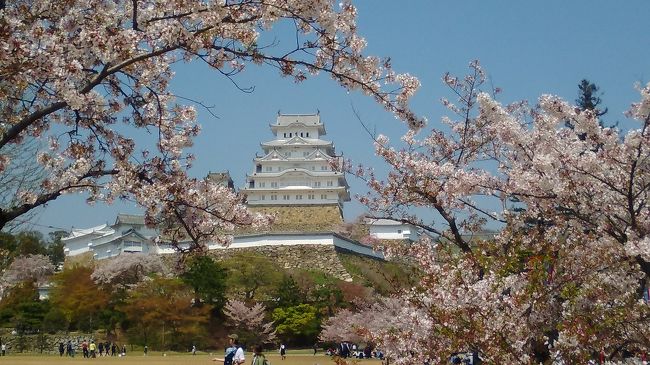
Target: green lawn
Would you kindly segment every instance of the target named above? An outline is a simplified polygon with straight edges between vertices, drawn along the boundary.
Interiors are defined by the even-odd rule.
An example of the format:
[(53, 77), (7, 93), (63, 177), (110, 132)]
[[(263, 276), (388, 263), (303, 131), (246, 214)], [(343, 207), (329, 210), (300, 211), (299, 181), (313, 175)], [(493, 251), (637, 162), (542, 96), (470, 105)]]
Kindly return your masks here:
[[(179, 354), (175, 353), (163, 357), (161, 353), (155, 352), (150, 352), (148, 356), (144, 356), (140, 353), (137, 354), (133, 353), (129, 354), (125, 357), (104, 357), (92, 359), (84, 359), (81, 355), (74, 358), (60, 357), (58, 355), (25, 355), (21, 354), (13, 355), (11, 354), (4, 357), (0, 357), (0, 364), (33, 365), (77, 365), (81, 364), (112, 365), (126, 365), (130, 364), (157, 365), (177, 364), (179, 365), (218, 364), (223, 365), (222, 363), (209, 361), (214, 356), (224, 357), (221, 353), (212, 355), (204, 353), (200, 353), (195, 356), (187, 354)], [(266, 355), (272, 365), (333, 365), (334, 363), (330, 357), (326, 356), (321, 353), (315, 356), (310, 354), (306, 354), (302, 351), (298, 351), (294, 354), (288, 352), (286, 360), (282, 360), (278, 354), (272, 353)], [(381, 361), (372, 359), (374, 360), (354, 360), (360, 365), (380, 365)], [(247, 359), (246, 364), (250, 364), (252, 354), (247, 351), (246, 356)]]

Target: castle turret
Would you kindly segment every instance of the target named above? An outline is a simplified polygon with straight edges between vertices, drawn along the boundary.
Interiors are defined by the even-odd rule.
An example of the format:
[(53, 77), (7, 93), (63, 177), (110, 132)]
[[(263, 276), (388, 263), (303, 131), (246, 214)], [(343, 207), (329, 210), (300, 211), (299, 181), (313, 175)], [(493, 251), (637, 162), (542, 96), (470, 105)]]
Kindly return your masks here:
[(343, 159), (337, 156), (332, 142), (321, 139), (326, 133), (319, 114), (279, 114), (275, 124), (269, 125), (276, 138), (261, 144), (263, 154), (254, 158), (254, 171), (247, 175), (245, 185), (240, 191), (246, 194), (249, 206), (279, 206), (338, 205), (340, 210), (343, 203), (350, 200), (347, 182), (343, 172), (338, 171)]

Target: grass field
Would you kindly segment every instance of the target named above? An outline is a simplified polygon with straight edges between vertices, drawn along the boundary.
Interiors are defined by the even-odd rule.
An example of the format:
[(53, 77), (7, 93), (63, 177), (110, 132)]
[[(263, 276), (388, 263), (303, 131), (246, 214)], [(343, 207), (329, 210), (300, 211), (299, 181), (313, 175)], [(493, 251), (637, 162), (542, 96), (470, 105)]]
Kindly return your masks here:
[[(33, 365), (77, 365), (81, 364), (106, 365), (167, 365), (176, 364), (181, 365), (218, 364), (223, 365), (223, 363), (210, 361), (214, 357), (223, 357), (223, 354), (212, 354), (200, 353), (195, 356), (187, 354), (171, 354), (163, 357), (161, 353), (151, 352), (146, 357), (141, 354), (129, 354), (124, 357), (104, 357), (92, 359), (85, 359), (81, 356), (76, 356), (75, 358), (63, 357), (56, 355), (8, 355), (4, 357), (0, 357), (0, 364)], [(329, 356), (326, 356), (321, 353), (315, 356), (302, 353), (292, 355), (289, 351), (286, 360), (281, 360), (280, 356), (276, 354), (266, 354), (268, 360), (274, 365), (333, 365), (334, 363)], [(359, 365), (380, 365), (381, 361), (373, 359), (369, 360), (356, 360), (348, 362), (351, 364), (356, 363)], [(252, 357), (252, 353), (246, 352), (246, 364), (250, 364)]]

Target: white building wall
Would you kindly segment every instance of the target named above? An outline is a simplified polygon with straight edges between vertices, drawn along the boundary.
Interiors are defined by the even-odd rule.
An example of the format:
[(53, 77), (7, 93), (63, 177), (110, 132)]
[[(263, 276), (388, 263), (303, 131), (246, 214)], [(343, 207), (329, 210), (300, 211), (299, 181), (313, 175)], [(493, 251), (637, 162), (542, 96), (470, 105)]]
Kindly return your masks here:
[[(276, 234), (269, 233), (238, 236), (234, 237), (229, 248), (245, 248), (265, 246), (326, 245), (367, 256), (383, 259), (382, 253), (374, 251), (371, 247), (363, 245), (357, 242), (348, 240), (333, 233)], [(141, 242), (142, 251), (136, 252), (160, 254), (171, 254), (176, 252), (169, 244), (156, 244), (148, 239), (143, 239), (135, 233), (131, 233), (124, 236), (122, 231), (100, 236), (85, 235), (65, 240), (65, 251), (67, 256), (73, 256), (91, 251), (95, 259), (103, 259), (118, 256), (127, 249), (126, 241)], [(225, 249), (221, 245), (215, 243), (207, 245), (209, 249)], [(187, 248), (187, 244), (180, 246)]]
[(409, 239), (413, 241), (417, 240), (417, 236), (418, 238), (416, 227), (407, 224), (385, 225), (378, 225), (372, 224), (369, 228), (370, 235), (378, 239)]
[[(314, 234), (296, 235), (297, 234), (277, 235), (261, 235), (239, 236), (234, 237), (233, 241), (230, 247), (235, 248), (242, 248), (264, 246), (295, 245), (332, 245), (334, 244), (332, 235), (318, 235)], [(209, 249), (222, 249), (225, 247), (215, 244), (209, 246)]]
[[(118, 226), (107, 227), (96, 233), (83, 234), (78, 231), (72, 234), (81, 234), (77, 237), (64, 238), (63, 241), (65, 246), (64, 250), (65, 256), (74, 256), (92, 251), (94, 258), (99, 259), (110, 258), (126, 251), (130, 252), (153, 253), (157, 251), (152, 242), (139, 236), (149, 237), (157, 234), (155, 231), (140, 225), (121, 224)], [(133, 228), (134, 232), (124, 234)], [(133, 241), (136, 244), (128, 244)]]

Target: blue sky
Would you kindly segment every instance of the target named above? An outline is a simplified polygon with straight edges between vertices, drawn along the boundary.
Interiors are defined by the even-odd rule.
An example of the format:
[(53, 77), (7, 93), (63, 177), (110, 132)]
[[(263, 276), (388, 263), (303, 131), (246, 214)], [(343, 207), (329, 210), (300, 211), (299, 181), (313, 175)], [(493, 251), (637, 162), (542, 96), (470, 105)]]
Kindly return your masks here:
[[(358, 7), (358, 31), (368, 42), (367, 54), (391, 58), (395, 71), (402, 73), (407, 72), (418, 77), (423, 85), (411, 103), (414, 111), (428, 118), (430, 127), (437, 127), (441, 117), (447, 113), (438, 100), (450, 96), (440, 80), (445, 71), (464, 76), (470, 60), (479, 59), (494, 86), (504, 89), (498, 100), (506, 103), (524, 99), (534, 103), (541, 94), (557, 94), (571, 101), (576, 99), (578, 82), (585, 77), (601, 88), (603, 104), (610, 109), (604, 120), (610, 123), (618, 122), (622, 128), (634, 128), (634, 124), (626, 120), (622, 113), (639, 98), (633, 84), (650, 82), (650, 41), (646, 22), (650, 14), (650, 1), (632, 0), (620, 1), (588, 0), (574, 1), (441, 1), (419, 0), (391, 1), (365, 0), (352, 2)], [(179, 64), (172, 88), (175, 93), (213, 106), (218, 119), (199, 108), (199, 120), (204, 130), (191, 151), (198, 157), (191, 174), (198, 177), (213, 171), (229, 170), (238, 187), (243, 184), (246, 173), (253, 169), (252, 159), (259, 150), (259, 142), (273, 138), (268, 125), (274, 121), (279, 110), (285, 113), (312, 113), (319, 109), (327, 130), (326, 138), (333, 141), (338, 151), (354, 161), (386, 171), (381, 161), (374, 156), (371, 142), (353, 113), (353, 106), (368, 126), (396, 140), (406, 131), (403, 125), (369, 98), (357, 93), (347, 93), (325, 74), (299, 84), (279, 76), (275, 70), (253, 66), (235, 78), (241, 87), (255, 86), (255, 91), (249, 94), (238, 91), (227, 79), (198, 63)], [(88, 227), (113, 221), (118, 212), (138, 213), (140, 209), (128, 202), (119, 202), (111, 206), (100, 204), (88, 206), (80, 196), (66, 196), (39, 210), (32, 220), (34, 229), (47, 230), (47, 226), (66, 229)], [(352, 202), (345, 206), (345, 219), (352, 219), (364, 211), (358, 203)], [(349, 177), (352, 195), (365, 192), (362, 182)], [(281, 38), (284, 30), (278, 26), (275, 34), (282, 43), (293, 38)]]

